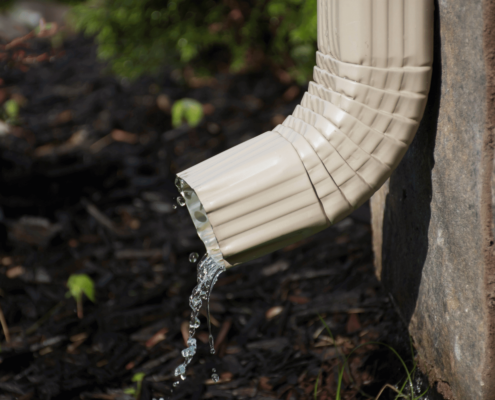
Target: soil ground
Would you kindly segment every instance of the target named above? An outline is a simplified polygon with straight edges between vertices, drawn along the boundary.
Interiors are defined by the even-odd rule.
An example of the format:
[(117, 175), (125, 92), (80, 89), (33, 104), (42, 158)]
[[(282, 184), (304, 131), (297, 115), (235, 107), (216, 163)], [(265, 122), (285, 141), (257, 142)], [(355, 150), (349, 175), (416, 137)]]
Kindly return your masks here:
[[(188, 371), (187, 380), (174, 389), (174, 368), (180, 363), (189, 313), (188, 298), (195, 283), (195, 265), (187, 261), (190, 252), (205, 252), (185, 209), (173, 209), (175, 173), (280, 124), (299, 102), (305, 87), (283, 82), (269, 72), (233, 75), (219, 74), (206, 81), (165, 69), (160, 74), (131, 83), (108, 75), (103, 64), (96, 60), (96, 47), (91, 39), (76, 37), (66, 41), (61, 49), (53, 52), (48, 41), (30, 41), (24, 50), (29, 54), (49, 54), (43, 61), (28, 65), (8, 60), (0, 61), (0, 104), (11, 98), (23, 107), (18, 118), (0, 138), (0, 303), (11, 338), (0, 332), (0, 399), (155, 399), (307, 399), (315, 397), (321, 399), (335, 399), (341, 352), (347, 355), (358, 345), (371, 341), (383, 341), (398, 351), (411, 366), (408, 333), (374, 274), (369, 218), (366, 207), (321, 234), (224, 273), (214, 289), (211, 304), (217, 355), (209, 356), (204, 316), (198, 336), (198, 352)], [(363, 399), (365, 392), (374, 398), (385, 384), (400, 385), (407, 375), (394, 354), (384, 347), (369, 344), (357, 350), (350, 359), (348, 372), (344, 374), (343, 399)], [(182, 98), (194, 98), (203, 104), (205, 117), (199, 127), (171, 129), (170, 104)], [(66, 297), (68, 276), (77, 273), (90, 275), (96, 286), (96, 301), (83, 300), (83, 317), (78, 319), (75, 300)], [(416, 375), (415, 390), (429, 386), (421, 375)], [(214, 367), (222, 378), (216, 385), (209, 378)], [(132, 380), (141, 372), (145, 374), (141, 386)], [(331, 338), (319, 317), (325, 320), (335, 339)], [(387, 388), (381, 399), (395, 398)]]

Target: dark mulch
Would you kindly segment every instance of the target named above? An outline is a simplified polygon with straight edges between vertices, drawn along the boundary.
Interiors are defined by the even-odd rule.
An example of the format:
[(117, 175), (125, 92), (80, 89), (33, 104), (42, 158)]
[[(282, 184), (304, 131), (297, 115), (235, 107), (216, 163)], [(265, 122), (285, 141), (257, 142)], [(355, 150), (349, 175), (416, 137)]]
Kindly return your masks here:
[[(133, 399), (123, 391), (138, 387), (131, 379), (139, 372), (145, 372), (140, 398), (205, 399), (311, 399), (318, 376), (318, 399), (335, 399), (340, 350), (347, 354), (358, 345), (371, 340), (385, 341), (410, 361), (408, 335), (373, 271), (369, 217), (365, 209), (314, 237), (224, 273), (214, 289), (211, 306), (218, 352), (209, 356), (204, 325), (199, 329), (199, 349), (185, 382), (171, 392), (174, 368), (181, 362), (180, 352), (184, 347), (183, 328), (189, 317), (188, 298), (195, 283), (195, 265), (188, 262), (188, 253), (204, 251), (185, 209), (173, 210), (175, 173), (273, 127), (293, 110), (305, 88), (282, 83), (270, 72), (235, 75), (219, 74), (210, 82), (188, 76), (188, 87), (177, 72), (165, 70), (160, 74), (131, 83), (104, 74), (104, 67), (96, 61), (96, 47), (90, 39), (73, 38), (49, 60), (22, 69), (7, 60), (0, 62), (0, 102), (13, 97), (23, 104), (18, 127), (0, 137), (0, 303), (10, 331), (10, 343), (0, 332), (0, 399)], [(349, 364), (353, 375), (344, 374), (343, 399), (364, 398), (357, 388), (375, 397), (385, 383), (398, 384), (406, 377), (401, 365), (388, 349), (368, 345), (356, 351)], [(172, 129), (167, 104), (187, 96), (203, 103), (208, 114), (197, 129)], [(96, 303), (84, 300), (84, 318), (77, 318), (74, 300), (66, 298), (68, 276), (74, 273), (87, 273), (96, 284)], [(47, 42), (30, 42), (31, 49), (39, 54), (50, 50)], [(218, 385), (208, 380), (214, 366), (222, 377)], [(319, 315), (325, 320), (335, 336), (334, 342), (323, 328)], [(415, 386), (428, 386), (419, 377)], [(388, 389), (382, 398), (394, 398)]]

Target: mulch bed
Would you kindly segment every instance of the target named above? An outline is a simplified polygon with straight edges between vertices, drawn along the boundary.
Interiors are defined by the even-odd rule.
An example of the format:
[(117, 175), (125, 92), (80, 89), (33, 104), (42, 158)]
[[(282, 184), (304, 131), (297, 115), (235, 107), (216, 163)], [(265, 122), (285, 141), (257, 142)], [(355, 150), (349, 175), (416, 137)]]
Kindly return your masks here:
[[(96, 48), (92, 40), (78, 37), (66, 41), (63, 48), (53, 52), (46, 41), (30, 41), (25, 51), (50, 55), (26, 67), (5, 59), (0, 62), (0, 103), (13, 97), (22, 107), (18, 125), (0, 137), (0, 302), (10, 333), (9, 343), (0, 331), (0, 400), (23, 399), (132, 399), (139, 396), (133, 377), (143, 371), (140, 399), (311, 399), (318, 379), (317, 399), (335, 399), (341, 351), (346, 354), (367, 341), (385, 341), (411, 362), (407, 332), (374, 274), (369, 218), (365, 209), (317, 236), (223, 273), (213, 291), (211, 306), (218, 354), (209, 355), (205, 317), (198, 334), (198, 352), (188, 371), (187, 380), (175, 389), (173, 371), (180, 362), (189, 315), (188, 298), (195, 283), (195, 265), (187, 261), (190, 252), (205, 252), (185, 209), (173, 210), (174, 197), (178, 195), (173, 183), (176, 173), (273, 127), (291, 113), (305, 89), (267, 72), (232, 75), (223, 72), (208, 80), (164, 69), (160, 74), (131, 83), (105, 74), (105, 66), (96, 61)], [(400, 383), (406, 375), (398, 359), (386, 348), (365, 346), (356, 351), (349, 364), (350, 373), (344, 374), (343, 399), (365, 399), (363, 392), (376, 396), (385, 383)], [(198, 127), (172, 129), (169, 107), (176, 100), (188, 97), (202, 102), (206, 116)], [(68, 276), (75, 273), (87, 273), (96, 283), (96, 303), (85, 299), (83, 319), (77, 318), (75, 300), (66, 297)], [(215, 384), (209, 378), (214, 367), (222, 378)], [(420, 375), (415, 382), (418, 390), (428, 384)], [(320, 315), (332, 331), (334, 339), (325, 331)], [(386, 390), (381, 399), (394, 398), (392, 391)]]

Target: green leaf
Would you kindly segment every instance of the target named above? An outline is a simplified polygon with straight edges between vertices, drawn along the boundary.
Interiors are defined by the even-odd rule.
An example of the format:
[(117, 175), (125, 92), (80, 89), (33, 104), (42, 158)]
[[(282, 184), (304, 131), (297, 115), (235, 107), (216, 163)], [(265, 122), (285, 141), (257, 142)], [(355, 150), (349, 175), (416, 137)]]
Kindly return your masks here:
[(67, 282), (67, 286), (71, 295), (77, 300), (81, 297), (83, 293), (93, 302), (95, 302), (95, 289), (93, 280), (89, 276), (85, 274), (74, 274), (69, 277)]
[(286, 5), (283, 3), (285, 2), (277, 1), (271, 1), (268, 6), (267, 9), (268, 15), (273, 16), (283, 15), (286, 9)]
[(175, 127), (179, 127), (184, 120), (191, 127), (195, 127), (199, 124), (203, 117), (203, 109), (201, 103), (195, 100), (187, 98), (184, 98), (174, 103), (172, 107), (172, 125)]
[(132, 382), (142, 382), (146, 374), (144, 372), (140, 372), (135, 374), (134, 374), (132, 378)]
[[(44, 28), (45, 30), (49, 30), (52, 29), (53, 25), (52, 23), (46, 23)], [(34, 29), (34, 33), (37, 35), (39, 34), (41, 30), (40, 26), (38, 26)]]
[(133, 396), (136, 395), (136, 389), (134, 388), (125, 388), (124, 391), (125, 394), (128, 394)]
[(8, 100), (4, 103), (5, 114), (6, 113), (8, 118), (14, 120), (18, 118), (20, 111), (20, 106), (15, 100), (12, 99)]

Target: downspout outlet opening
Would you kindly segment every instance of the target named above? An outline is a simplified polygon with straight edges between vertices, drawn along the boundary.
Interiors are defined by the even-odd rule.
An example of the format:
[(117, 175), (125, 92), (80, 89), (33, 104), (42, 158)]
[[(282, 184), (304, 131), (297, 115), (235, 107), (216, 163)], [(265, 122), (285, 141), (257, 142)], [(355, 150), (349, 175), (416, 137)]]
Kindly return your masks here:
[(230, 267), (230, 264), (226, 263), (224, 259), (212, 227), (202, 203), (196, 193), (185, 180), (179, 177), (176, 177), (175, 184), (185, 201), (188, 210), (199, 237), (204, 244), (208, 255), (217, 263), (224, 266), (226, 268)]

